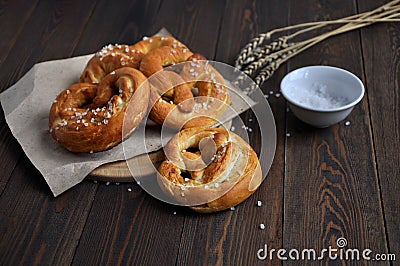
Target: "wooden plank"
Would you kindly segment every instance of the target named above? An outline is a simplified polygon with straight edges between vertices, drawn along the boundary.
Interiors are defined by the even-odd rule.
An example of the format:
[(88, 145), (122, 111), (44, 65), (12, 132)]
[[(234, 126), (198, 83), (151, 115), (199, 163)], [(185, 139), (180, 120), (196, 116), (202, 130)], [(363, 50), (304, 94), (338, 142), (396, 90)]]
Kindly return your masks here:
[(163, 1), (158, 14), (159, 19), (154, 22), (154, 32), (163, 27), (164, 27), (171, 32), (171, 34), (186, 44), (193, 52), (202, 54), (209, 60), (213, 59), (216, 45), (218, 37), (221, 20), (224, 7), (224, 1), (220, 0), (216, 1), (211, 0), (201, 1), (201, 4), (196, 1), (187, 1), (173, 0), (171, 1)]
[[(374, 25), (361, 31), (361, 37), (364, 59), (366, 82), (371, 115), (373, 138), (375, 145), (376, 160), (378, 172), (381, 195), (383, 203), (384, 215), (386, 226), (386, 234), (388, 239), (389, 252), (394, 253), (398, 256), (400, 255), (400, 225), (399, 221), (400, 205), (398, 198), (398, 192), (400, 189), (400, 171), (399, 167), (400, 163), (400, 97), (399, 92), (400, 76), (399, 72), (400, 64), (400, 56), (398, 48), (400, 44), (400, 27), (399, 23), (383, 23), (385, 24)], [(388, 2), (386, 1), (358, 1), (361, 12), (366, 11)]]
[(160, 0), (150, 0), (146, 1), (128, 1), (117, 3), (110, 1), (99, 1), (94, 12), (89, 21), (74, 52), (74, 56), (93, 53), (99, 50), (105, 45), (118, 43), (121, 44), (133, 44), (140, 40), (144, 36), (150, 36), (156, 33), (159, 29), (154, 27), (152, 23), (160, 5)]
[(51, 193), (41, 174), (32, 166), (27, 158), (23, 157), (17, 166), (0, 199), (0, 243), (0, 265), (27, 265), (40, 264), (63, 265), (70, 264), (92, 202), (97, 186), (89, 182), (85, 182), (56, 198), (50, 197)]
[[(0, 79), (2, 82), (0, 89), (2, 91), (12, 85), (36, 63), (49, 60), (69, 57), (75, 47), (94, 6), (94, 1), (88, 1), (79, 6), (77, 2), (67, 3), (57, 2), (40, 3), (33, 12), (31, 18), (27, 21), (26, 26), (22, 31), (13, 48), (3, 63), (0, 74)], [(73, 15), (76, 19), (71, 19)], [(76, 14), (71, 15), (72, 11)]]
[(153, 265), (157, 264), (170, 265), (175, 264), (177, 249), (181, 233), (181, 229), (184, 218), (180, 208), (165, 204), (149, 195), (137, 185), (125, 183), (117, 186), (113, 184), (109, 186), (104, 185), (100, 186), (90, 214), (73, 261), (74, 265), (88, 264), (93, 265), (107, 264), (114, 265)]
[[(2, 25), (2, 42), (0, 42), (0, 66), (2, 65), (18, 38), (26, 22), (31, 15), (36, 6), (38, 1), (31, 1), (31, 5), (26, 5), (26, 1), (3, 1), (0, 5), (0, 25)], [(0, 109), (0, 139), (1, 143), (0, 150), (0, 165), (2, 165), (2, 174), (0, 177), (0, 196), (7, 182), (21, 154), (17, 141), (12, 137), (9, 129), (6, 124), (2, 108)], [(0, 87), (0, 91), (4, 90)], [(18, 13), (18, 16), (14, 15)]]
[[(49, 190), (43, 178), (25, 156), (21, 156), (21, 159), (13, 171), (0, 198), (1, 213), (0, 264), (8, 265), (23, 264), (69, 264), (71, 261), (90, 208), (97, 186), (92, 183), (85, 183), (80, 186), (69, 191), (56, 199), (52, 198)], [(18, 79), (36, 63), (42, 60), (66, 57), (70, 56), (89, 17), (94, 6), (95, 1), (87, 1), (79, 6), (79, 1), (71, 2), (40, 2), (23, 28), (21, 33), (0, 69), (0, 76), (2, 91)], [(2, 139), (2, 152), (9, 154), (9, 143), (16, 143), (9, 130), (5, 130), (1, 133)], [(7, 167), (12, 169), (19, 158), (13, 154), (12, 162), (7, 162)], [(15, 154), (23, 154), (22, 149), (17, 144), (13, 147)], [(4, 119), (0, 124), (5, 127)]]
[[(269, 101), (275, 117), (277, 126), (277, 148), (274, 161), (268, 175), (259, 189), (248, 199), (234, 210), (206, 216), (198, 215), (188, 217), (185, 221), (178, 261), (178, 265), (195, 264), (201, 263), (211, 265), (219, 264), (230, 265), (252, 265), (259, 264), (276, 265), (280, 263), (275, 259), (271, 261), (261, 261), (257, 259), (257, 251), (266, 244), (279, 248), (282, 246), (283, 187), (285, 118), (285, 108), (279, 98), (271, 97)], [(215, 58), (219, 61), (232, 64), (240, 50), (251, 38), (276, 26), (286, 25), (288, 1), (227, 1), (222, 22)], [(271, 91), (278, 92), (280, 78), (285, 70), (281, 68), (274, 77), (261, 87), (265, 94)], [(251, 111), (242, 116), (243, 123), (256, 130), (258, 124)], [(249, 135), (251, 145), (259, 152), (261, 147), (259, 132), (254, 130)], [(257, 200), (262, 200), (262, 207), (257, 207)], [(259, 228), (261, 223), (265, 224), (265, 231)]]
[[(346, 126), (343, 122), (326, 129), (316, 129), (301, 122), (290, 113), (287, 122), (290, 135), (287, 142), (285, 184), (284, 248), (301, 250), (305, 248), (313, 248), (318, 252), (325, 248), (337, 248), (336, 240), (340, 237), (347, 239), (347, 247), (361, 250), (368, 248), (377, 252), (387, 252), (384, 226), (375, 164), (367, 97), (365, 97), (347, 119), (352, 125)], [(358, 32), (352, 32), (328, 40), (290, 61), (290, 70), (306, 65), (312, 65), (327, 64), (344, 68), (363, 78), (363, 66), (360, 41)], [(289, 17), (292, 24), (313, 20), (330, 19), (337, 18), (355, 13), (353, 2), (345, 1), (309, 1), (307, 8), (298, 2), (292, 2), (290, 10), (303, 10), (303, 12), (291, 12)], [(319, 263), (326, 263), (330, 260), (327, 255)], [(329, 263), (343, 264), (348, 262), (335, 260)]]
[[(95, 199), (78, 247), (75, 254), (73, 264), (99, 264), (103, 263), (136, 265), (141, 264), (153, 265), (161, 262), (166, 265), (174, 264), (176, 259), (184, 217), (181, 213), (180, 208), (162, 203), (149, 195), (137, 185), (126, 184), (107, 186), (103, 183), (100, 187)], [(128, 5), (122, 5), (113, 8), (108, 1), (100, 1), (76, 50), (76, 54), (87, 53), (91, 49), (95, 50), (107, 43), (134, 43), (146, 35), (152, 35), (160, 29), (150, 22), (163, 18), (158, 16), (159, 3), (154, 1), (145, 2), (141, 1), (135, 1)], [(92, 39), (86, 36), (95, 35), (98, 30), (96, 26), (99, 21), (103, 20), (105, 15), (111, 17), (120, 17), (110, 25), (102, 24), (104, 37)], [(174, 216), (174, 210), (179, 214)], [(127, 32), (131, 32), (130, 36)]]
[(29, 5), (26, 4), (26, 1), (20, 0), (15, 1), (2, 1), (0, 5), (0, 24), (2, 27), (2, 42), (0, 42), (0, 65), (5, 59), (15, 43), (21, 32), (27, 20), (31, 15), (38, 2), (39, 1), (30, 1)]
[(10, 130), (6, 125), (3, 111), (0, 107), (0, 144), (1, 142), (0, 149), (0, 164), (2, 167), (2, 173), (0, 176), (0, 197), (21, 155), (21, 149), (16, 139), (12, 137), (12, 134)]

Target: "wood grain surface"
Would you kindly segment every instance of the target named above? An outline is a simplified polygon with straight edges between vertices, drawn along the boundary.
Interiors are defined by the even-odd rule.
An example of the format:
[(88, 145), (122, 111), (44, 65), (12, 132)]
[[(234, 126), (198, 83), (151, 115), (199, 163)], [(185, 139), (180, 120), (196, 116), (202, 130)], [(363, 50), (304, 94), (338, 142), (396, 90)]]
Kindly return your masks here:
[[(275, 255), (273, 259), (259, 260), (256, 253), (267, 244), (270, 250), (312, 248), (318, 251), (330, 246), (337, 248), (336, 240), (341, 236), (347, 240), (347, 248), (371, 249), (374, 253), (394, 254), (400, 258), (400, 233), (398, 192), (400, 188), (400, 129), (399, 66), (400, 23), (382, 23), (334, 37), (324, 41), (281, 66), (271, 79), (260, 87), (266, 95), (276, 120), (277, 146), (273, 164), (260, 188), (247, 200), (232, 210), (209, 215), (199, 215), (183, 207), (167, 204), (151, 196), (135, 182), (108, 183), (128, 174), (123, 162), (107, 166), (109, 179), (104, 179), (104, 172), (94, 171), (90, 177), (96, 181), (88, 179), (54, 199), (45, 181), (26, 156), (6, 124), (4, 113), (0, 111), (0, 240), (0, 265), (322, 265), (397, 265), (395, 261), (356, 261), (330, 260), (327, 256), (319, 261), (282, 261)], [(0, 25), (2, 36), (0, 44), (0, 93), (17, 81), (35, 64), (43, 61), (92, 53), (108, 43), (134, 43), (143, 37), (153, 35), (163, 26), (194, 50), (212, 59), (232, 65), (240, 49), (257, 34), (279, 27), (310, 21), (333, 19), (369, 10), (383, 4), (386, 0), (311, 0), (293, 1), (221, 0), (211, 1), (179, 0), (117, 1), (93, 0), (85, 1), (8, 0), (0, 2)], [(360, 77), (365, 84), (366, 95), (345, 121), (350, 121), (349, 127), (343, 122), (325, 129), (316, 129), (301, 122), (288, 110), (285, 100), (278, 94), (280, 81), (287, 72), (302, 66), (323, 64), (345, 68)], [(240, 116), (246, 125), (255, 129), (249, 136), (250, 143), (257, 152), (269, 147), (261, 147), (261, 136), (253, 113), (249, 111)], [(155, 163), (162, 158), (162, 153), (153, 153)]]
[[(285, 184), (285, 203), (284, 246), (290, 246), (295, 248), (308, 247), (315, 247), (318, 251), (331, 246), (337, 248), (336, 240), (343, 236), (347, 241), (349, 248), (370, 249), (382, 252), (387, 252), (384, 223), (375, 164), (374, 148), (371, 139), (371, 130), (366, 96), (359, 106), (346, 119), (351, 122), (351, 126), (345, 126), (344, 122), (337, 124), (326, 130), (317, 130), (299, 123), (290, 112), (288, 116), (288, 132), (292, 133), (288, 139), (287, 146)], [(290, 62), (289, 69), (295, 69), (303, 65), (305, 60), (310, 64), (314, 65), (327, 64), (347, 69), (363, 79), (363, 60), (360, 48), (360, 35), (356, 32), (351, 32), (328, 40)], [(350, 15), (358, 11), (353, 2), (344, 2), (340, 4), (330, 1), (321, 2), (313, 1), (307, 9), (300, 13), (296, 12), (290, 13), (290, 23), (294, 24), (302, 22), (314, 14), (313, 20), (333, 19)], [(301, 9), (300, 3), (294, 1), (291, 10)], [(329, 15), (321, 16), (323, 10), (333, 10)], [(325, 258), (322, 262), (328, 263), (329, 258)], [(301, 147), (296, 143), (304, 143)]]

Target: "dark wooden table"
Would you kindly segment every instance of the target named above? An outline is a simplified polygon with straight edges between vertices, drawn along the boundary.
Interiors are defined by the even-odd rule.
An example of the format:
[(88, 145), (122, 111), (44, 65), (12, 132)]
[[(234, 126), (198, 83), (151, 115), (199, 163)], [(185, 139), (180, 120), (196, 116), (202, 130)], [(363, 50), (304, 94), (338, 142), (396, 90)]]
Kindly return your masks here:
[[(335, 247), (337, 238), (345, 237), (348, 248), (371, 249), (373, 254), (395, 254), (400, 261), (400, 205), (399, 201), (400, 181), (400, 91), (399, 86), (400, 64), (400, 23), (375, 25), (329, 39), (296, 57), (280, 68), (261, 88), (266, 94), (271, 90), (278, 93), (280, 80), (288, 71), (302, 66), (322, 64), (342, 67), (354, 73), (362, 79), (366, 87), (366, 95), (347, 119), (351, 124), (347, 127), (344, 122), (325, 129), (315, 129), (297, 120), (291, 112), (286, 113), (286, 103), (282, 97), (270, 97), (269, 101), (276, 120), (278, 141), (274, 161), (266, 179), (255, 194), (234, 210), (210, 215), (199, 215), (180, 207), (165, 204), (151, 197), (135, 184), (108, 185), (85, 181), (54, 199), (42, 176), (31, 163), (8, 128), (2, 110), (0, 117), (0, 265), (66, 265), (133, 264), (137, 265), (254, 264), (287, 264), (274, 253), (273, 260), (259, 260), (256, 253), (267, 244), (269, 249), (297, 249), (312, 248), (319, 251), (330, 246)], [(108, 43), (134, 43), (146, 35), (152, 35), (164, 26), (193, 50), (201, 53), (210, 59), (232, 64), (242, 46), (257, 34), (278, 27), (310, 21), (333, 19), (372, 9), (386, 2), (382, 0), (340, 0), (198, 1), (111, 1), (107, 0), (61, 1), (16, 0), (0, 2), (0, 91), (4, 91), (18, 80), (37, 62), (92, 53)], [(330, 260), (332, 264), (365, 264), (365, 260), (356, 261)], [(257, 138), (250, 138), (253, 146), (259, 145)], [(289, 264), (312, 263), (289, 260)], [(264, 203), (260, 208), (256, 206), (258, 199)], [(258, 228), (261, 223), (265, 224), (265, 230)], [(378, 265), (396, 264), (386, 261)], [(320, 263), (329, 261), (326, 256)]]

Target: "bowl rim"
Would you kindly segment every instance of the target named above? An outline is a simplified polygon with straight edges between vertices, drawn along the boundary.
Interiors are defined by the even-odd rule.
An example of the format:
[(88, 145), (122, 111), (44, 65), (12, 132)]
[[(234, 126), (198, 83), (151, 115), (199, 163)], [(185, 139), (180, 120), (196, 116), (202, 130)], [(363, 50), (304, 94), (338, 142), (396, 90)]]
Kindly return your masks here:
[[(364, 96), (365, 92), (365, 88), (363, 83), (360, 78), (353, 73), (349, 71), (342, 68), (332, 66), (324, 65), (309, 65), (311, 66), (306, 66), (295, 69), (287, 73), (283, 78), (280, 83), (280, 89), (282, 94), (287, 101), (292, 104), (301, 108), (312, 111), (323, 112), (327, 113), (336, 112), (348, 109), (353, 107), (361, 101)], [(283, 82), (289, 78), (293, 73), (306, 69), (312, 69), (317, 68), (329, 69), (333, 71), (338, 71), (350, 76), (359, 84), (361, 88), (361, 92), (359, 96), (354, 100), (347, 104), (339, 107), (327, 109), (311, 107), (307, 105), (295, 102), (290, 99), (283, 88)]]

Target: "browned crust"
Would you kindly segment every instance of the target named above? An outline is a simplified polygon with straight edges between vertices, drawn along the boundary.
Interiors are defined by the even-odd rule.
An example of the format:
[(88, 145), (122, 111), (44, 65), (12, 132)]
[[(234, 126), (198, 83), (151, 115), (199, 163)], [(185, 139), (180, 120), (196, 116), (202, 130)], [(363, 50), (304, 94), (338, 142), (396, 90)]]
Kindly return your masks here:
[[(222, 128), (204, 128), (199, 127), (184, 129), (171, 139), (164, 149), (165, 151), (167, 160), (162, 163), (158, 169), (158, 181), (161, 188), (168, 196), (198, 212), (207, 213), (220, 211), (228, 209), (239, 204), (249, 197), (258, 188), (262, 181), (262, 174), (260, 165), (256, 154), (249, 144), (237, 135)], [(195, 146), (204, 138), (212, 137), (218, 147), (217, 153), (223, 151), (217, 159), (212, 161), (208, 166), (201, 170), (189, 171), (192, 175), (191, 179), (184, 179), (181, 174), (187, 166), (186, 162), (180, 159), (182, 155), (187, 157), (185, 149)], [(200, 173), (204, 177), (200, 180), (194, 180)], [(192, 202), (201, 202), (206, 202), (199, 205), (193, 206)], [(192, 159), (200, 158), (200, 155), (192, 154)]]
[[(111, 73), (106, 76), (99, 85), (87, 83), (78, 83), (71, 86), (58, 95), (50, 110), (49, 119), (49, 127), (53, 138), (70, 151), (75, 152), (94, 152), (103, 151), (111, 148), (119, 143), (137, 127), (145, 115), (148, 106), (149, 94), (149, 88), (146, 81), (146, 77), (139, 71), (132, 68), (125, 67), (116, 70), (115, 73)], [(120, 91), (114, 91), (116, 87)]]

